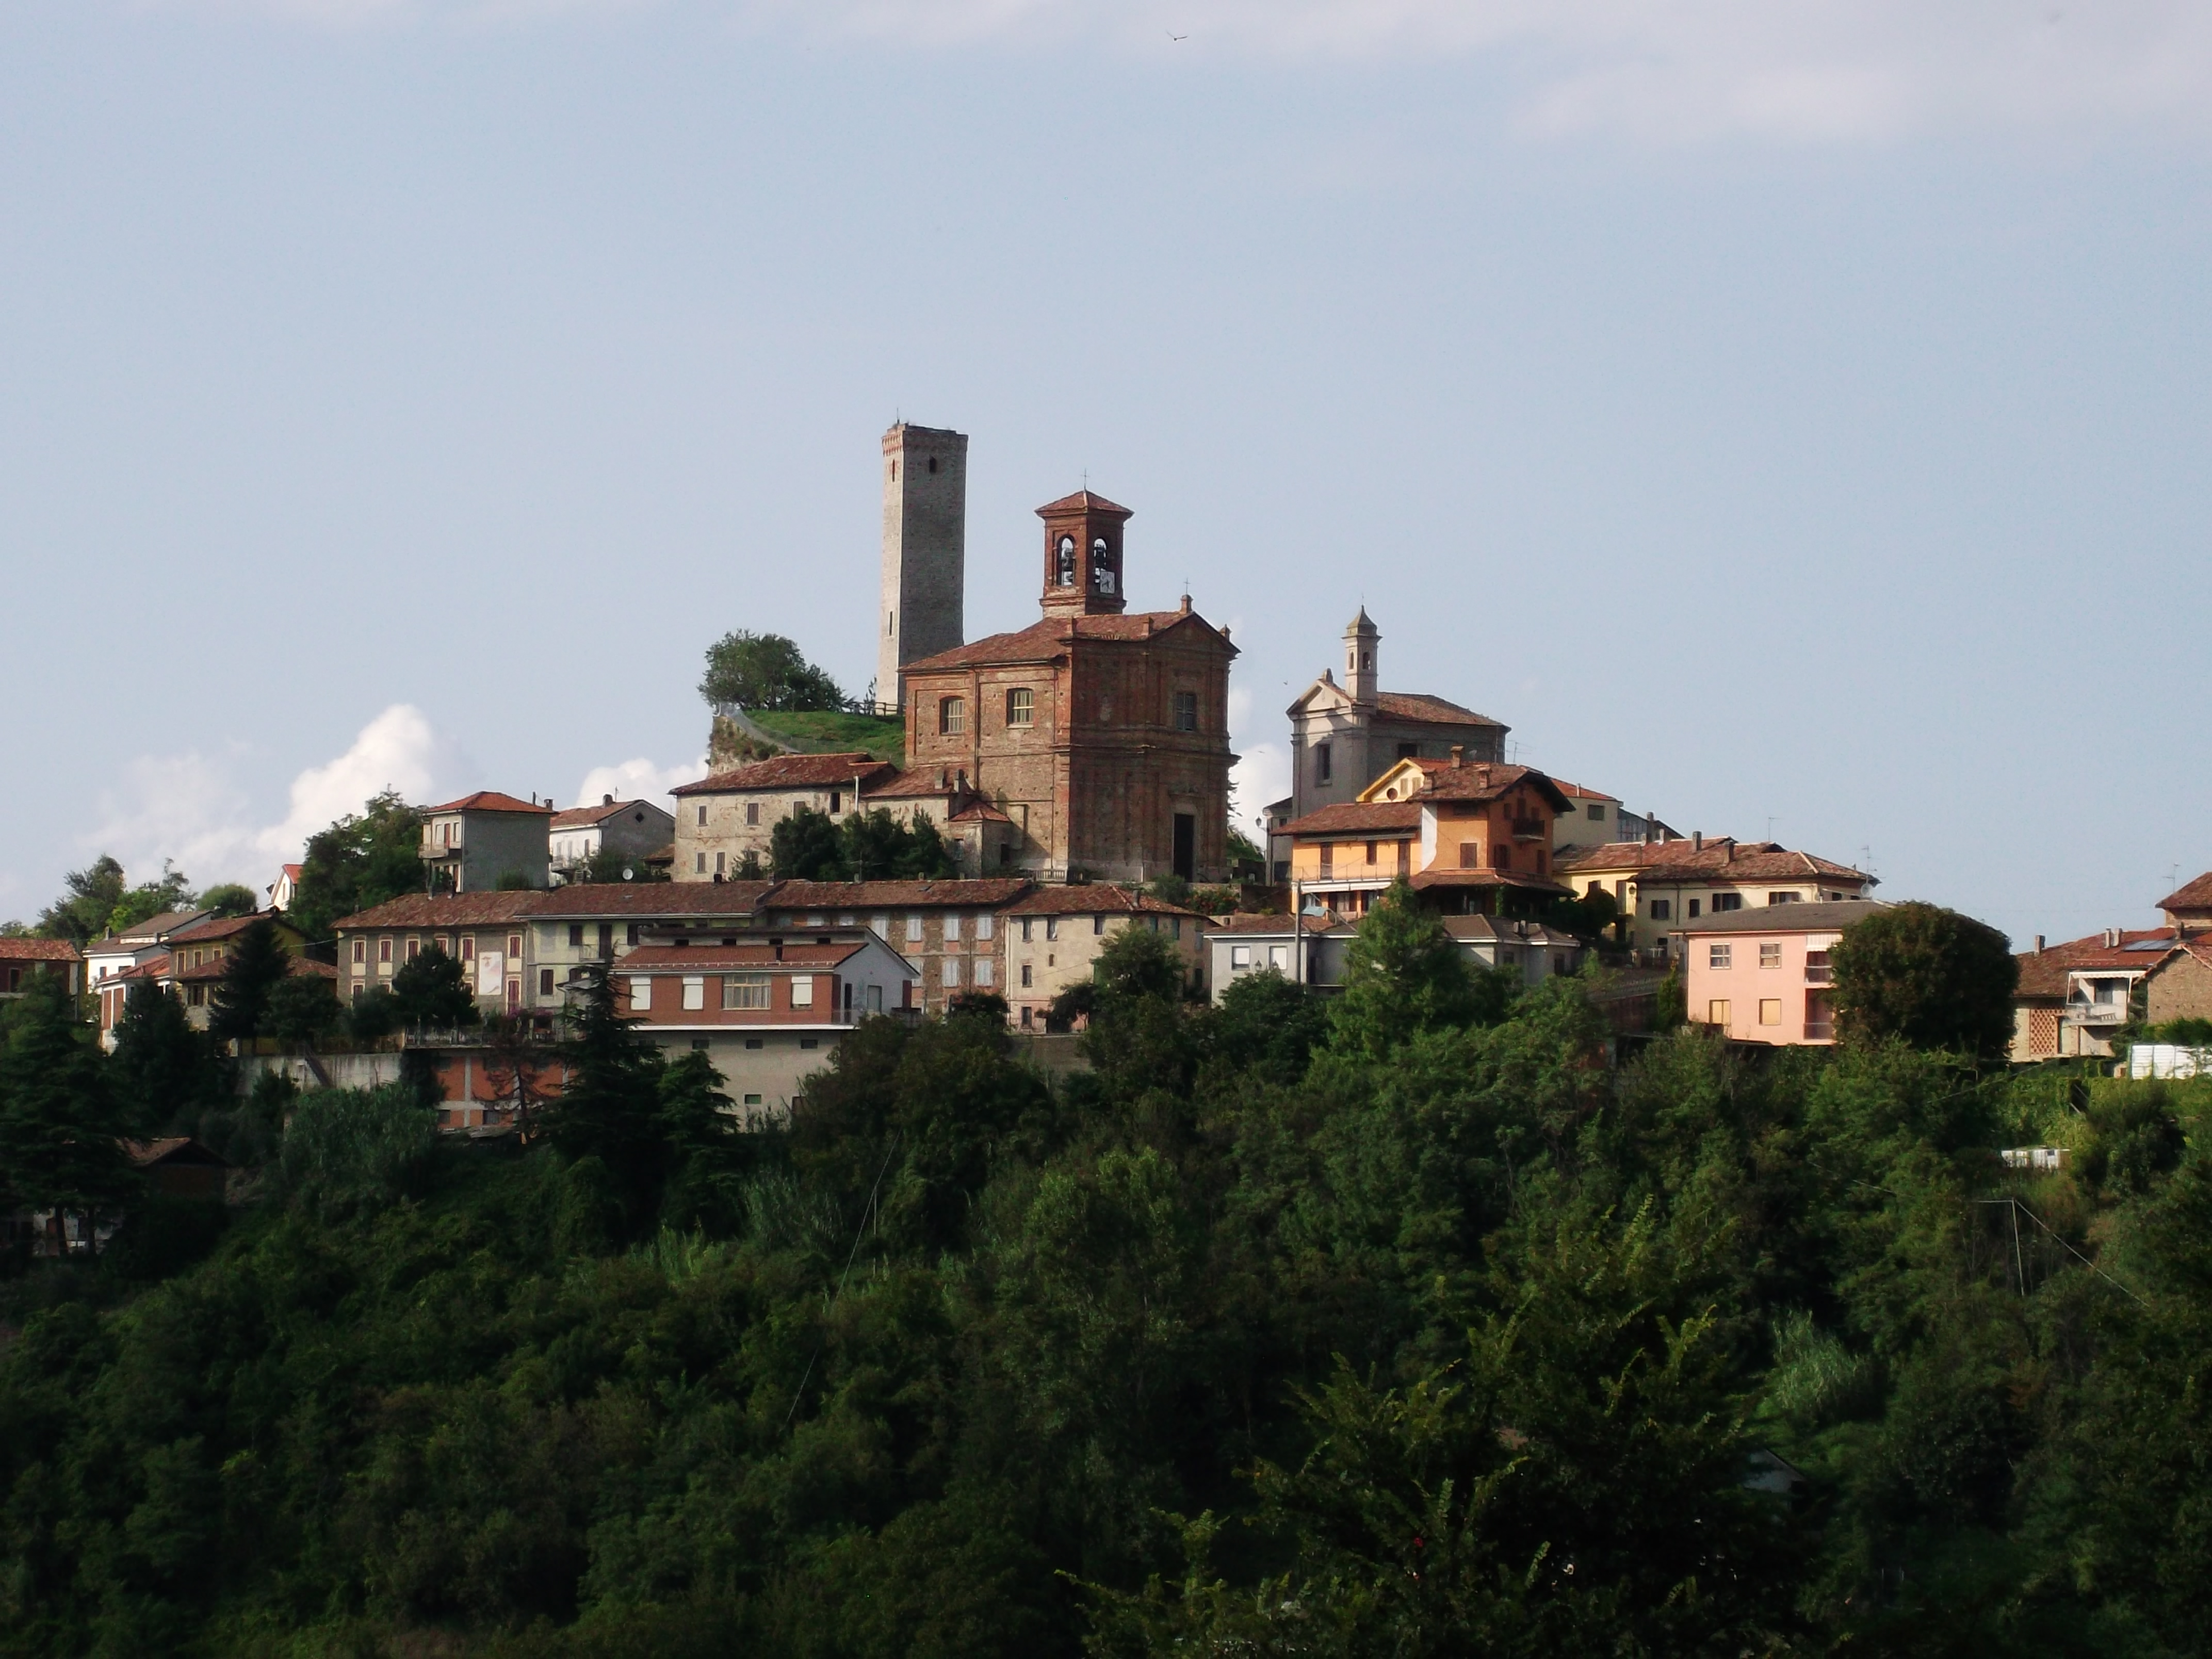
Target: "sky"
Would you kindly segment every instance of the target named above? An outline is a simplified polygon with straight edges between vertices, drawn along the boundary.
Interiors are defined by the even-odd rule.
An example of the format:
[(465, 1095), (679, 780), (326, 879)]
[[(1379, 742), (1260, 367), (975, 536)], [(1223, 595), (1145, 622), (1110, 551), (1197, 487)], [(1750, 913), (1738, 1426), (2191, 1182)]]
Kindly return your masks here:
[(2211, 865), (2211, 498), (2212, 9), (2180, 3), (1882, 0), (11, 0), (0, 9), (0, 629), (6, 644), (0, 915), (33, 916), (93, 856), (264, 886), (309, 834), (386, 786), (423, 803), (485, 787), (562, 802), (667, 788), (701, 769), (702, 652), (732, 628), (787, 633), (856, 693), (873, 673), (881, 431), (896, 417), (970, 434), (967, 618), (970, 638), (1035, 618), (1042, 503), (1088, 483), (1133, 510), (1125, 558), (1133, 604), (1169, 609), (1184, 591), (1239, 644), (1231, 709), (1244, 817), (1285, 790), (1286, 705), (1327, 665), (1360, 605), (1379, 624), (1384, 688), (1440, 694), (1510, 724), (1513, 756), (1690, 830), (1799, 846), (2028, 938), (2150, 924), (2157, 897)]

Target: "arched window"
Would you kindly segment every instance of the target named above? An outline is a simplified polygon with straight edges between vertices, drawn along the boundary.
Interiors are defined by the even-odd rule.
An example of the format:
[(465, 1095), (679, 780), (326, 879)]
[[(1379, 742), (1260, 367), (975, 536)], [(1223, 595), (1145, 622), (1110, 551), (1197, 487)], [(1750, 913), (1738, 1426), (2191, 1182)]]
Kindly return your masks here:
[(965, 732), (965, 699), (958, 696), (947, 696), (939, 701), (939, 731), (942, 735), (957, 735)]
[(1034, 724), (1034, 693), (1029, 687), (1011, 688), (1006, 693), (1006, 723), (1010, 727), (1029, 727)]
[(1074, 586), (1076, 579), (1076, 544), (1073, 537), (1063, 535), (1059, 539), (1057, 545), (1056, 585), (1064, 587)]

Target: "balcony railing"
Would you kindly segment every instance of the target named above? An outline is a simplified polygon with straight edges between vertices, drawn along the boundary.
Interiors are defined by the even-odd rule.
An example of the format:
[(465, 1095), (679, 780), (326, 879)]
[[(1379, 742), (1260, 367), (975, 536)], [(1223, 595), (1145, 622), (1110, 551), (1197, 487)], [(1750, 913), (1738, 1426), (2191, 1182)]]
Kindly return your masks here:
[(1827, 985), (1832, 982), (1832, 970), (1828, 966), (1808, 964), (1805, 969), (1805, 983), (1808, 985)]
[(1516, 839), (1530, 840), (1545, 838), (1547, 830), (1547, 821), (1541, 818), (1522, 817), (1512, 819), (1512, 832)]

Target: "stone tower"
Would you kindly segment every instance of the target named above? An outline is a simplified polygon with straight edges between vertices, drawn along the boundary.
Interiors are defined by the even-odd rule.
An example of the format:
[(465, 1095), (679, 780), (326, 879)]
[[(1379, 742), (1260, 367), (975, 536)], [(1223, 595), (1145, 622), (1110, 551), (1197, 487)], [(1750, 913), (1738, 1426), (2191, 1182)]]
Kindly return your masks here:
[(903, 669), (907, 663), (957, 647), (964, 641), (964, 536), (966, 435), (951, 430), (923, 428), (900, 422), (884, 434), (881, 609), (875, 696), (881, 704), (904, 704)]
[(1364, 610), (1364, 604), (1344, 633), (1346, 659), (1345, 690), (1358, 707), (1371, 709), (1376, 706), (1379, 684), (1379, 631)]
[(1044, 568), (1041, 605), (1047, 616), (1122, 613), (1127, 605), (1122, 562), (1122, 532), (1132, 512), (1085, 489), (1036, 509), (1045, 527)]

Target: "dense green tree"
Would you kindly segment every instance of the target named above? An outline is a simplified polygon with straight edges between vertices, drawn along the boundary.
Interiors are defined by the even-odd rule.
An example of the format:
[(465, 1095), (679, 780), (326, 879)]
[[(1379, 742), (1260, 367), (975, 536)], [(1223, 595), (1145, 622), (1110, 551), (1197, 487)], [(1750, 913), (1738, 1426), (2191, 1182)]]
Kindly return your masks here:
[(420, 814), (393, 793), (386, 792), (368, 799), (361, 813), (344, 817), (308, 839), (289, 920), (311, 942), (329, 939), (336, 921), (394, 898), (424, 890), (424, 878), (420, 854)]
[(149, 1134), (190, 1124), (222, 1086), (221, 1073), (206, 1036), (192, 1027), (184, 1006), (174, 993), (148, 979), (131, 984), (113, 1030), (114, 1048), (107, 1069), (108, 1081), (123, 1121), (141, 1134)]
[(629, 1229), (641, 1231), (652, 1218), (666, 1173), (665, 1138), (659, 1119), (664, 1062), (659, 1048), (635, 1030), (638, 1022), (619, 1012), (616, 984), (600, 963), (584, 969), (580, 990), (569, 1008), (569, 1030), (559, 1052), (568, 1073), (564, 1088), (544, 1115), (547, 1139), (574, 1162), (591, 1162), (604, 1172)]
[(1419, 1031), (1468, 1024), (1475, 1016), (1475, 993), (1468, 958), (1437, 916), (1423, 908), (1403, 880), (1395, 883), (1362, 921), (1346, 952), (1343, 988), (1334, 1006), (1334, 1042), (1350, 1050), (1378, 1059)]
[(273, 922), (264, 917), (241, 929), (223, 961), (223, 972), (210, 998), (209, 1034), (218, 1042), (252, 1039), (259, 1035), (268, 1016), (270, 994), (289, 972), (292, 960)]
[(604, 848), (587, 859), (568, 867), (564, 879), (570, 884), (607, 884), (664, 882), (672, 879), (667, 868), (649, 864), (641, 855)]
[(1327, 1039), (1329, 1025), (1327, 1006), (1318, 998), (1273, 969), (1235, 977), (1222, 992), (1210, 1037), (1214, 1057), (1234, 1071), (1258, 1068), (1274, 1081), (1291, 1085), (1304, 1076), (1311, 1053)]
[(260, 898), (252, 889), (240, 884), (222, 884), (210, 888), (199, 895), (196, 902), (198, 907), (224, 919), (230, 919), (253, 914), (261, 908)]
[(854, 879), (941, 879), (957, 876), (957, 867), (933, 821), (919, 812), (904, 820), (895, 817), (884, 808), (848, 815), (839, 828), (842, 844), (842, 868)]
[(137, 1188), (136, 1176), (120, 1141), (131, 1126), (116, 1103), (92, 1031), (58, 975), (42, 973), (32, 976), (0, 1025), (0, 1186), (10, 1207), (61, 1211), (88, 1218), (112, 1217)]
[(104, 853), (88, 868), (67, 874), (64, 896), (40, 913), (38, 931), (46, 937), (65, 939), (82, 946), (92, 939), (120, 931), (164, 912), (189, 907), (193, 900), (187, 878), (165, 863), (161, 879), (133, 888), (128, 886), (123, 866)]
[(777, 823), (771, 829), (770, 860), (776, 880), (838, 881), (851, 878), (845, 840), (835, 822), (827, 815), (800, 805)]
[(1987, 1058), (2002, 1057), (2011, 1040), (2013, 1020), (2011, 1000), (2019, 970), (2004, 933), (1958, 913), (1924, 902), (1911, 902), (1884, 908), (1848, 927), (1830, 952), (1838, 1033), (1857, 1041), (1877, 1042), (1895, 1036), (1917, 1048), (1957, 1051)]
[(308, 969), (293, 971), (270, 988), (265, 1014), (261, 1025), (261, 1033), (289, 1043), (302, 1045), (337, 1030), (344, 1013), (337, 996), (334, 981), (325, 975)]
[(439, 1030), (475, 1026), (483, 1017), (467, 967), (434, 943), (403, 964), (393, 975), (391, 988), (401, 1024)]
[(828, 674), (806, 660), (794, 642), (782, 635), (735, 630), (708, 647), (700, 694), (708, 703), (768, 711), (839, 710), (847, 705), (843, 694)]

